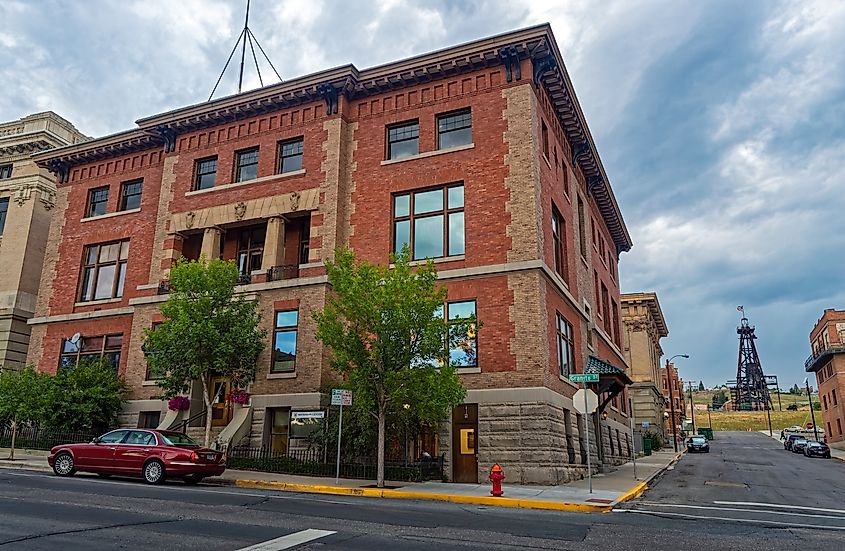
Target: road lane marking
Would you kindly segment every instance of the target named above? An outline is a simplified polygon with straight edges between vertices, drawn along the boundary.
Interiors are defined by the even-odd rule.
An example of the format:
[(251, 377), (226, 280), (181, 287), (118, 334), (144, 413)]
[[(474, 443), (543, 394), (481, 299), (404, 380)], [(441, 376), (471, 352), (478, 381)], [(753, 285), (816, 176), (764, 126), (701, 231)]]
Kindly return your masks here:
[(247, 547), (239, 549), (238, 551), (281, 551), (287, 549), (325, 537), (337, 533), (334, 531), (321, 530), (313, 529), (308, 529), (263, 542)]
[(654, 511), (631, 509), (613, 509), (612, 512), (616, 512), (633, 513), (660, 516), (669, 516), (697, 520), (720, 520), (729, 522), (733, 522), (753, 524), (762, 524), (794, 528), (825, 529), (830, 530), (845, 531), (845, 526), (836, 526), (779, 522), (773, 521), (719, 517), (667, 512), (665, 511)]
[(708, 510), (747, 512), (766, 515), (778, 515), (797, 516), (819, 518), (836, 519), (845, 520), (845, 516), (827, 515), (820, 515), (808, 513), (763, 510), (757, 509), (736, 508), (728, 507), (718, 507), (694, 505), (682, 504), (665, 504), (650, 502), (643, 502), (637, 505), (642, 505), (652, 507), (659, 507), (682, 508)]
[(744, 502), (722, 501), (715, 501), (712, 503), (719, 505), (733, 505), (752, 506), (774, 508), (805, 510), (824, 512), (831, 512), (845, 514), (845, 510), (826, 508), (821, 508), (805, 506), (792, 505), (768, 503), (754, 502)]

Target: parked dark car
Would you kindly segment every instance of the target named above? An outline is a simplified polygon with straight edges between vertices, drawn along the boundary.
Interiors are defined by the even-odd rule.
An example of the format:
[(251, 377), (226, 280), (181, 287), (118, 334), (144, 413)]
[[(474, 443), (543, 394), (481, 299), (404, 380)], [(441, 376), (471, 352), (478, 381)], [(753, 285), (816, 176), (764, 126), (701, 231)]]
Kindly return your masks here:
[(688, 452), (694, 452), (709, 453), (709, 444), (706, 438), (702, 436), (693, 436), (686, 441), (686, 445)]
[(79, 471), (92, 472), (104, 477), (114, 475), (142, 476), (149, 484), (161, 484), (168, 476), (181, 478), (188, 484), (196, 484), (206, 477), (222, 475), (226, 468), (223, 453), (202, 447), (180, 432), (151, 430), (119, 429), (107, 433), (87, 443), (61, 445), (52, 448), (47, 460), (57, 476), (71, 476)]
[(793, 440), (790, 448), (793, 453), (803, 453), (806, 446), (807, 446), (808, 442), (805, 438), (801, 437), (803, 438), (798, 438)]
[(831, 453), (830, 449), (826, 444), (821, 442), (809, 441), (804, 449), (804, 455), (808, 457), (814, 457), (831, 458)]
[(797, 434), (790, 434), (785, 440), (783, 445), (785, 450), (792, 450), (792, 445), (795, 440), (800, 439), (805, 439), (804, 436)]

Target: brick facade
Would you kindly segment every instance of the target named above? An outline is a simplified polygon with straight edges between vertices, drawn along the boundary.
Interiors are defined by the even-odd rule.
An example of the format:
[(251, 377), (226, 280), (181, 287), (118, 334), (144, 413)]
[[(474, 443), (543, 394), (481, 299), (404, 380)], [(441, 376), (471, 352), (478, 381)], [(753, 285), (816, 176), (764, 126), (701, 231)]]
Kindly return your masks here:
[(805, 364), (807, 372), (814, 372), (822, 409), (822, 425), (827, 443), (832, 447), (845, 450), (845, 404), (842, 399), (845, 395), (845, 310), (826, 309), (810, 333), (810, 341), (812, 353)]
[[(258, 299), (263, 325), (270, 333), (278, 304), (299, 305), (295, 372), (270, 373), (271, 346), (260, 356), (256, 380), (252, 384), (251, 445), (268, 444), (274, 408), (313, 409), (326, 406), (318, 392), (337, 377), (329, 368), (328, 353), (314, 339), (312, 312), (323, 307), (328, 289), (323, 264), (338, 246), (348, 246), (368, 261), (387, 263), (393, 246), (393, 196), (457, 183), (464, 186), (464, 253), (435, 259), (450, 301), (473, 299), (483, 327), (478, 336), (478, 366), (460, 370), (469, 403), (478, 404), (477, 473), (482, 479), (492, 461), (506, 462), (525, 482), (560, 482), (583, 475), (583, 420), (572, 410), (571, 397), (578, 388), (559, 372), (555, 325), (558, 313), (571, 324), (575, 355), (569, 372), (582, 371), (590, 354), (626, 370), (619, 315), (618, 254), (632, 245), (560, 60), (535, 79), (531, 77), (542, 56), (559, 58), (550, 27), (541, 26), (364, 71), (337, 69), (138, 121), (139, 128), (40, 158), (39, 162), (65, 163), (69, 177), (60, 184), (61, 223), (51, 235), (43, 280), (51, 295), (40, 303), (31, 357), (43, 371), (55, 372), (61, 339), (79, 331), (84, 335), (122, 331), (124, 341), (119, 369), (133, 390), (124, 423), (133, 424), (155, 394), (140, 348), (144, 329), (154, 323), (158, 306), (167, 297), (157, 291), (172, 261), (182, 255), (196, 258), (200, 250), (235, 259), (241, 229), (258, 224), (267, 230), (261, 270), (251, 271), (240, 290)], [(122, 297), (91, 304), (79, 302), (80, 262), (86, 245), (128, 238), (131, 250)], [(630, 448), (626, 403), (623, 395), (606, 408), (607, 418), (597, 424), (602, 444), (591, 451), (607, 465), (624, 460)], [(144, 196), (138, 212), (116, 213), (110, 194), (109, 215), (83, 221), (89, 189), (109, 184), (116, 199), (121, 181), (144, 179)], [(467, 109), (471, 112), (471, 142), (451, 149), (438, 149), (437, 115)], [(411, 120), (419, 121), (418, 154), (400, 159), (387, 159), (387, 126)], [(303, 138), (302, 170), (277, 175), (278, 142)], [(257, 178), (234, 183), (236, 152), (259, 146)], [(197, 159), (218, 158), (215, 187), (192, 191)], [(565, 264), (556, 267), (551, 231), (552, 207), (562, 215)], [(451, 466), (451, 425), (446, 424), (438, 446)], [(268, 277), (267, 265), (285, 265), (284, 277)], [(607, 288), (603, 295), (594, 288), (597, 277)], [(307, 230), (307, 255), (298, 245)], [(425, 70), (426, 78), (411, 78), (416, 70)], [(513, 51), (504, 62), (497, 52)], [(327, 85), (337, 94), (317, 92)]]

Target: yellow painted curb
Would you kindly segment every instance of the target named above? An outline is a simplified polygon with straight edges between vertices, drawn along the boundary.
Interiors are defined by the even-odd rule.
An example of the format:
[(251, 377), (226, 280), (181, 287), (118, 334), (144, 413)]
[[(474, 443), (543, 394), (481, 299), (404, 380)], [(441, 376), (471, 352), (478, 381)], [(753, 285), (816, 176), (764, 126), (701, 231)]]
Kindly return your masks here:
[(431, 500), (467, 504), (517, 508), (535, 509), (578, 512), (609, 512), (613, 506), (609, 504), (595, 504), (559, 502), (529, 499), (518, 499), (502, 497), (461, 495), (372, 488), (353, 488), (251, 480), (235, 480), (234, 485), (238, 487), (281, 490), (308, 493), (401, 499)]
[(615, 503), (622, 503), (636, 498), (640, 496), (644, 491), (648, 489), (648, 486), (646, 482), (642, 482), (628, 492), (622, 495)]

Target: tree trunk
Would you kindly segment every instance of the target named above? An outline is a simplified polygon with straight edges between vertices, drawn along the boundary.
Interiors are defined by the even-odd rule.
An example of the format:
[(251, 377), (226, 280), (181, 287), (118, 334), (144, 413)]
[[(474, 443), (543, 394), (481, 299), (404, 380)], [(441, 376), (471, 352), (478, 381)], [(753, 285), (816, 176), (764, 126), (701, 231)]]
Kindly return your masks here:
[(201, 376), (201, 380), (203, 388), (203, 396), (206, 407), (206, 417), (204, 441), (204, 447), (209, 447), (210, 443), (211, 430), (213, 415), (211, 398), (209, 394), (209, 390), (205, 375)]
[(12, 431), (10, 449), (10, 455), (9, 460), (14, 462), (17, 427), (16, 414), (12, 421)]
[(384, 459), (385, 447), (385, 404), (379, 403), (378, 422), (378, 439), (377, 462), (377, 488), (384, 488), (385, 478), (384, 469), (385, 457)]

